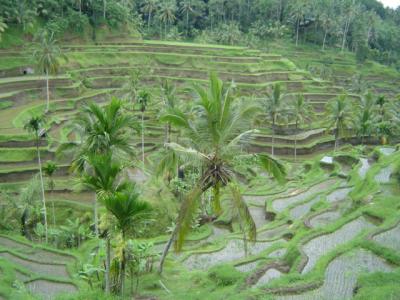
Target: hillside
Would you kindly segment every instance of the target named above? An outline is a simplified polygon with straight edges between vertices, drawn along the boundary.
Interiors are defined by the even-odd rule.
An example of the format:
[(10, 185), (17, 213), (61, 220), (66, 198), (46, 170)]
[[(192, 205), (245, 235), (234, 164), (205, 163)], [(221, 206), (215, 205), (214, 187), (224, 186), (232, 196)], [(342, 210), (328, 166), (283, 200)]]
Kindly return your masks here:
[[(58, 74), (49, 77), (50, 105), (46, 113), (46, 78), (37, 72), (29, 49), (0, 49), (0, 210), (2, 222), (0, 228), (0, 299), (56, 299), (114, 299), (103, 294), (106, 238), (93, 236), (92, 206), (95, 192), (77, 184), (79, 175), (71, 170), (72, 154), (58, 155), (60, 145), (81, 141), (83, 137), (73, 125), (87, 103), (94, 102), (105, 108), (115, 96), (128, 101), (127, 112), (144, 127), (129, 138), (137, 151), (125, 171), (124, 178), (136, 183), (143, 197), (155, 210), (148, 223), (131, 237), (150, 248), (140, 253), (147, 258), (140, 269), (132, 262), (124, 291), (143, 299), (362, 299), (396, 299), (400, 293), (400, 208), (398, 127), (394, 127), (386, 145), (380, 145), (383, 134), (358, 135), (353, 124), (365, 96), (364, 89), (367, 85), (375, 98), (385, 95), (387, 111), (396, 107), (395, 97), (400, 91), (400, 73), (370, 60), (360, 66), (350, 52), (322, 51), (310, 46), (295, 47), (289, 43), (273, 42), (265, 50), (234, 46), (124, 39), (112, 42), (93, 44), (60, 44), (64, 56)], [(157, 265), (170, 233), (167, 229), (174, 221), (182, 200), (174, 189), (179, 174), (173, 174), (172, 184), (156, 174), (167, 144), (185, 141), (184, 130), (171, 126), (168, 136), (163, 118), (165, 102), (165, 81), (176, 87), (174, 95), (183, 111), (194, 116), (190, 121), (196, 123), (196, 96), (192, 88), (194, 84), (208, 88), (210, 73), (216, 73), (225, 84), (232, 83), (232, 93), (246, 104), (261, 103), (251, 138), (240, 140), (241, 151), (272, 154), (286, 169), (286, 183), (280, 184), (252, 161), (239, 158), (235, 165), (240, 191), (256, 226), (257, 235), (254, 244), (242, 233), (241, 222), (230, 208), (230, 194), (221, 191), (222, 214), (210, 213), (206, 221), (200, 212), (181, 252), (168, 253), (163, 276), (157, 274)], [(22, 207), (28, 206), (29, 188), (38, 170), (35, 136), (23, 128), (33, 116), (45, 115), (46, 133), (38, 142), (42, 162), (54, 161), (58, 167), (51, 177), (55, 182), (52, 189), (46, 176), (47, 219), (52, 230), (50, 242), (46, 245), (38, 221), (33, 219), (27, 224), (29, 235), (21, 236), (20, 219), (26, 217)], [(265, 98), (281, 88), (281, 101), (289, 104), (302, 95), (313, 110), (299, 125), (291, 117), (271, 119)], [(351, 108), (348, 118), (351, 124), (344, 134), (338, 134), (332, 122), (330, 106), (342, 95)], [(139, 87), (151, 95), (146, 109), (130, 105), (127, 84), (136, 73)], [(190, 165), (182, 184), (184, 193), (194, 184)], [(111, 244), (116, 260), (122, 244), (120, 235), (115, 235)], [(104, 203), (100, 203), (101, 226), (110, 227)], [(208, 192), (202, 199), (203, 203), (217, 195)], [(187, 158), (177, 168), (191, 163)], [(143, 145), (145, 161), (141, 163)], [(33, 208), (40, 212), (40, 204)]]

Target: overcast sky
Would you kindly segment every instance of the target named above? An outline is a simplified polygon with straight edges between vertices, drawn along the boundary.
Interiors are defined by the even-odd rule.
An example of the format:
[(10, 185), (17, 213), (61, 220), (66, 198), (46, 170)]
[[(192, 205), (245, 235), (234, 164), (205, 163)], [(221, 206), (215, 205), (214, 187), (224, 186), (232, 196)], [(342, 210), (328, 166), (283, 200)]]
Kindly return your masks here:
[(396, 7), (400, 6), (400, 0), (378, 0), (381, 2), (386, 6), (388, 6), (392, 8), (398, 8)]

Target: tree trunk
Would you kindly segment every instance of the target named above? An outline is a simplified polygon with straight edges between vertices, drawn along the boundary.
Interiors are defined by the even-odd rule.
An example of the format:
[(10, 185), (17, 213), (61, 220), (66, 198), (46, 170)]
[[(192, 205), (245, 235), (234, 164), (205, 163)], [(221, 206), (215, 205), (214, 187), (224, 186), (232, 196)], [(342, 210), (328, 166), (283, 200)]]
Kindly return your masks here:
[(295, 131), (295, 139), (294, 141), (295, 145), (294, 150), (295, 162), (297, 162), (297, 133), (298, 123), (296, 120)]
[(79, 13), (82, 14), (82, 1), (80, 0), (79, 3)]
[(271, 151), (271, 155), (274, 156), (274, 148), (275, 132), (275, 116), (273, 117), (272, 130), (272, 142)]
[(148, 29), (149, 31), (151, 19), (151, 14), (149, 11), (148, 18), (148, 27), (147, 25)]
[(189, 31), (189, 14), (187, 10), (186, 15), (186, 26), (187, 28), (186, 37), (188, 37)]
[(106, 0), (103, 0), (103, 18), (106, 19)]
[(47, 68), (46, 71), (46, 112), (45, 110), (46, 114), (49, 110), (49, 76)]
[(57, 225), (56, 224), (55, 213), (54, 198), (52, 201), (52, 207), (53, 221), (53, 226)]
[(94, 224), (95, 236), (97, 237), (99, 236), (98, 225), (98, 212), (97, 197), (97, 193), (95, 193), (93, 205), (94, 209)]
[(343, 35), (342, 44), (341, 51), (343, 52), (344, 50), (347, 38), (348, 29), (349, 25), (349, 21), (347, 20), (345, 24), (345, 27)]
[(142, 111), (141, 120), (141, 128), (142, 126), (141, 135), (141, 143), (142, 153), (142, 157), (143, 169), (145, 166), (145, 159), (144, 142), (144, 111)]
[(177, 231), (177, 226), (175, 226), (174, 230), (171, 234), (170, 238), (167, 243), (163, 251), (160, 261), (158, 273), (161, 275), (163, 271), (163, 268), (166, 257), (172, 244), (176, 237)]
[(111, 256), (111, 246), (110, 239), (107, 235), (106, 244), (106, 260), (105, 281), (105, 285), (106, 293), (109, 294), (110, 292), (110, 274)]
[(42, 198), (43, 206), (43, 212), (45, 231), (45, 239), (46, 245), (48, 242), (48, 233), (47, 214), (46, 204), (45, 195), (44, 184), (42, 171), (41, 160), (40, 152), (39, 147), (39, 138), (37, 141), (37, 148), (38, 160), (39, 170), (41, 185)]
[(335, 141), (334, 152), (336, 152), (339, 145), (339, 136), (338, 132), (339, 132), (338, 128), (336, 128), (335, 133)]
[(327, 35), (327, 30), (325, 30), (325, 32), (323, 42), (322, 50), (325, 50), (325, 47)]
[(299, 34), (299, 26), (300, 20), (298, 17), (296, 27), (296, 46), (298, 46)]

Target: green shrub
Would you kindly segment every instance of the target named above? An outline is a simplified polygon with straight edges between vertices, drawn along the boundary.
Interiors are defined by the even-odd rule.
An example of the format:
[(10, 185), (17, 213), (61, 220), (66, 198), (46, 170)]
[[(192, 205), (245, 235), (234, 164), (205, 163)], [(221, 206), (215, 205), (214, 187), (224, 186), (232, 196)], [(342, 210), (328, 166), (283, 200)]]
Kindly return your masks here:
[(218, 286), (227, 286), (232, 285), (239, 281), (241, 278), (242, 280), (243, 275), (231, 265), (219, 265), (210, 269), (208, 274), (209, 278), (215, 282)]

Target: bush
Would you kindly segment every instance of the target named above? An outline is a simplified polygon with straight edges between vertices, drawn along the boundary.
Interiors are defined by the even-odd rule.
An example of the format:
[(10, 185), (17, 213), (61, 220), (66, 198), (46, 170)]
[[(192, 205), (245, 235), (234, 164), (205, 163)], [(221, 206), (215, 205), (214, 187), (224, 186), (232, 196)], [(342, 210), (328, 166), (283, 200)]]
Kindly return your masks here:
[(209, 278), (215, 282), (218, 286), (227, 286), (232, 285), (239, 281), (239, 280), (243, 278), (243, 274), (241, 273), (237, 270), (231, 265), (219, 265), (210, 269), (208, 274)]

